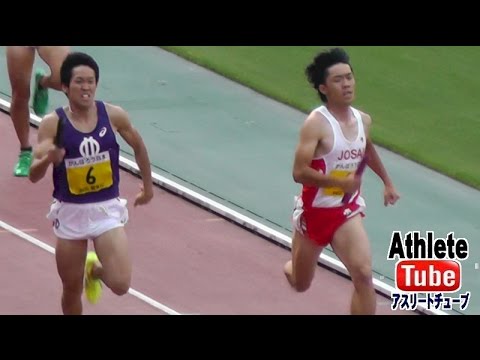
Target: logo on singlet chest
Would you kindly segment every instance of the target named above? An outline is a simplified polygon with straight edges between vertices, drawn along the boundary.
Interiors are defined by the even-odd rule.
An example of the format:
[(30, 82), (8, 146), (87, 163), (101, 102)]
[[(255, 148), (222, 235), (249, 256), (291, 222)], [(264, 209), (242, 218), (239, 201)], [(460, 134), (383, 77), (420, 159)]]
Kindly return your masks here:
[(357, 149), (355, 149), (349, 150), (351, 149), (343, 150), (342, 149), (340, 156), (338, 157), (337, 158), (338, 161), (347, 160), (355, 160), (363, 157), (363, 152), (361, 148)]

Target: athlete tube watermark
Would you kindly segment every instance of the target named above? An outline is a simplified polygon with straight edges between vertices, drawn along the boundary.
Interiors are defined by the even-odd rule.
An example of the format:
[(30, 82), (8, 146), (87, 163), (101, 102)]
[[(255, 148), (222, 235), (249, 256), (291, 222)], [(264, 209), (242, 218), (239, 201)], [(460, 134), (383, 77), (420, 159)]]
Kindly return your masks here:
[(434, 231), (426, 231), (424, 236), (418, 231), (413, 231), (403, 234), (399, 231), (394, 231), (391, 237), (387, 259), (396, 261), (395, 268), (395, 283), (397, 291), (391, 294), (392, 301), (391, 310), (415, 310), (420, 303), (428, 309), (450, 310), (457, 304), (461, 310), (465, 310), (470, 302), (471, 292), (458, 293), (462, 287), (462, 261), (468, 259), (469, 253), (469, 244), (466, 238), (456, 238), (454, 232), (450, 232), (444, 237), (435, 237)]

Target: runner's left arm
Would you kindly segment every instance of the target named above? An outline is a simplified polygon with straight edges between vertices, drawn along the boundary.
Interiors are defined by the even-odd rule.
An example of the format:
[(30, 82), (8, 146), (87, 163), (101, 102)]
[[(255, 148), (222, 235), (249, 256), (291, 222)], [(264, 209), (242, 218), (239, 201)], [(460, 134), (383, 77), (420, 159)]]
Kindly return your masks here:
[(371, 117), (368, 114), (362, 113), (362, 118), (365, 130), (366, 138), (366, 149), (365, 154), (368, 158), (367, 164), (372, 170), (382, 181), (385, 187), (384, 192), (384, 205), (386, 206), (390, 204), (393, 205), (400, 198), (387, 171), (370, 137), (370, 128), (372, 121)]
[(143, 183), (143, 190), (149, 201), (153, 196), (153, 186), (150, 161), (146, 146), (141, 136), (132, 124), (126, 111), (117, 106), (109, 105), (109, 114), (113, 125), (121, 136), (134, 151), (135, 159), (140, 170)]

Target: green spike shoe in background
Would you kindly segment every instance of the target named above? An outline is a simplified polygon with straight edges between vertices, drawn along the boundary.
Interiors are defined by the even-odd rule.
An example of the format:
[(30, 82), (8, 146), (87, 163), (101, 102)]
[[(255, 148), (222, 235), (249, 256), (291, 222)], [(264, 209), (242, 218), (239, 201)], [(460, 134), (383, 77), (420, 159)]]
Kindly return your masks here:
[(42, 88), (40, 85), (40, 80), (45, 76), (45, 72), (40, 68), (35, 71), (35, 81), (33, 97), (33, 109), (36, 115), (42, 117), (47, 113), (49, 99), (48, 88)]
[(20, 153), (18, 161), (14, 169), (14, 176), (19, 177), (27, 177), (29, 176), (29, 172), (33, 157), (32, 151), (30, 150), (24, 150), (20, 152)]

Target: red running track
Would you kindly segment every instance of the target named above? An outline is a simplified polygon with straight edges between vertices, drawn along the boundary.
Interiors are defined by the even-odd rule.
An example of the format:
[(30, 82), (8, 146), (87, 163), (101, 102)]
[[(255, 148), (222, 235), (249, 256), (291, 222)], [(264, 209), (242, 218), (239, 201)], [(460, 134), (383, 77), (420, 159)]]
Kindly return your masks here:
[[(121, 187), (122, 196), (129, 200), (130, 220), (127, 227), (134, 265), (132, 287), (137, 292), (148, 297), (147, 302), (130, 293), (118, 298), (107, 289), (98, 305), (93, 306), (84, 301), (84, 314), (164, 314), (169, 311), (157, 304), (162, 304), (181, 314), (348, 314), (352, 283), (347, 279), (319, 266), (311, 290), (299, 295), (288, 286), (282, 271), (283, 265), (289, 258), (290, 252), (217, 216), (159, 188), (155, 188), (155, 197), (149, 205), (133, 209), (132, 203), (141, 181), (130, 173), (122, 172)], [(61, 289), (53, 254), (0, 227), (0, 314), (61, 314), (60, 301)], [(0, 111), (1, 152), (3, 159), (0, 171), (0, 181), (2, 192), (0, 207), (0, 220), (51, 247), (55, 244), (50, 222), (45, 218), (51, 199), (52, 188), (50, 175), (35, 185), (26, 179), (15, 178), (12, 174), (18, 151), (18, 144), (9, 116)], [(378, 295), (378, 314), (413, 314), (390, 310), (390, 300)], [(32, 143), (36, 144), (36, 130), (32, 128)], [(153, 305), (147, 303), (149, 298), (155, 301)]]

